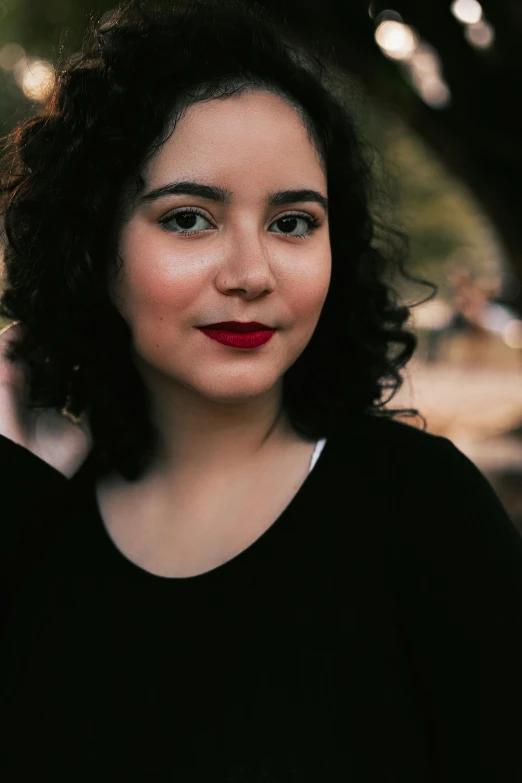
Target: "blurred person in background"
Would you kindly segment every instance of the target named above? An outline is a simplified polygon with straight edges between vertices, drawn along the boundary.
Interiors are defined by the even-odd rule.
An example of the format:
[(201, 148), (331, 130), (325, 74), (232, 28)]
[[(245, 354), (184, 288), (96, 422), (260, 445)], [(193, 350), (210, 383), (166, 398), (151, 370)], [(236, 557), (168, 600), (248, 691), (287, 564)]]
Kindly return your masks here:
[(442, 361), (458, 362), (470, 366), (491, 365), (516, 367), (520, 365), (520, 357), (506, 342), (504, 337), (507, 327), (519, 321), (516, 312), (503, 303), (494, 300), (500, 296), (501, 281), (478, 274), (465, 267), (457, 267), (448, 276), (451, 304), (453, 314), (443, 328), (438, 330), (436, 339), (430, 343), (433, 358)]

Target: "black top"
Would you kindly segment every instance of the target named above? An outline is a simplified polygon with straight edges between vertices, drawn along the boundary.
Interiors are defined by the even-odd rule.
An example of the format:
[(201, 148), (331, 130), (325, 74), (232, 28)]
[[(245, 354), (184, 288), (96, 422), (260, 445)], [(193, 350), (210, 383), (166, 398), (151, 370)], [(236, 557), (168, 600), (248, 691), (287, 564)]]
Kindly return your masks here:
[(70, 480), (22, 447), (0, 435), (0, 466), (2, 473), (2, 543), (3, 614), (1, 709), (9, 723), (0, 735), (3, 781), (121, 781), (199, 783), (487, 783), (522, 783), (522, 539), (483, 474), (449, 441), (396, 421), (364, 416), (339, 424), (300, 490), (274, 524), (245, 551), (211, 571), (185, 579), (155, 576), (129, 561), (111, 541), (99, 514), (96, 497), (83, 468)]

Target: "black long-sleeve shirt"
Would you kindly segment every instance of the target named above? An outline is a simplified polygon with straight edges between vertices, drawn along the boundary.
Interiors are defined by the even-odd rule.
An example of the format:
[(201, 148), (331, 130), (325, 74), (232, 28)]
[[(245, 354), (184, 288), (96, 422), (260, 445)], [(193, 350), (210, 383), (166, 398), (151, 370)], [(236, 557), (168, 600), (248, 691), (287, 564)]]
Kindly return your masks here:
[(183, 579), (152, 575), (127, 559), (110, 539), (100, 515), (92, 482), (83, 469), (70, 480), (22, 447), (0, 435), (3, 624), (1, 647), (1, 710), (8, 722), (0, 737), (3, 781), (131, 781), (197, 783), (522, 783), (522, 539), (483, 474), (449, 441), (395, 421), (362, 415), (338, 424), (300, 490), (272, 526), (242, 553), (209, 572)]

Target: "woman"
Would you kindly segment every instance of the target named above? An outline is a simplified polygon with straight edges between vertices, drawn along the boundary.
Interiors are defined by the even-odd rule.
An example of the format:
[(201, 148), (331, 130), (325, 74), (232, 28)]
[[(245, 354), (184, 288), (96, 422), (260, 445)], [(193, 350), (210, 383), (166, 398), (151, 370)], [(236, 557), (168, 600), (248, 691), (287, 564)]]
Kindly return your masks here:
[(4, 334), (0, 406), (4, 552), (3, 711), (9, 718), (1, 755), (8, 780), (81, 779), (271, 783), (295, 781), (520, 781), (522, 777), (522, 541), (484, 476), (452, 443), (400, 422), (382, 410), (384, 391), (401, 385), (400, 368), (412, 357), (416, 338), (403, 328), (409, 314), (384, 281), (404, 256), (395, 234), (372, 219), (370, 171), (350, 118), (321, 60), (251, 6), (189, 1), (168, 9), (131, 1), (114, 10), (62, 69), (48, 104), (7, 139), (3, 175), (6, 276), (0, 314), (15, 322)]

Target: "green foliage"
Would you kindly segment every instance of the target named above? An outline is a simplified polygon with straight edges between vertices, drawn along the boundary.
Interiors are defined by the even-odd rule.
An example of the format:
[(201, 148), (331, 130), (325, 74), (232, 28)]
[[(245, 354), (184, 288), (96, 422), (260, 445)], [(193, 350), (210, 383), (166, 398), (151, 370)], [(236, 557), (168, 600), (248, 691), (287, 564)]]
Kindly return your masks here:
[(396, 182), (397, 215), (411, 239), (411, 268), (439, 285), (443, 295), (448, 273), (455, 264), (466, 264), (479, 274), (499, 275), (505, 263), (504, 254), (494, 228), (467, 188), (441, 165), (434, 153), (404, 125), (399, 116), (384, 112), (373, 104), (367, 124), (368, 135), (381, 152), (384, 164)]

